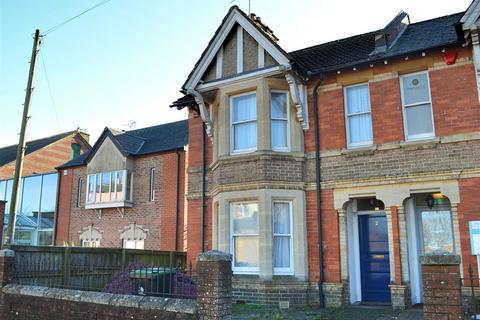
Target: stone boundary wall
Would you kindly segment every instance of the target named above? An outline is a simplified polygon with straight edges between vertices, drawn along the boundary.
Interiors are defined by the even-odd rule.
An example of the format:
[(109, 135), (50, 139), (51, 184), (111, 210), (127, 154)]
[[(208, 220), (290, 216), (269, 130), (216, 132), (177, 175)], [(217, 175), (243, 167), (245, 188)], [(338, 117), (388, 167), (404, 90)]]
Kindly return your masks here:
[(176, 319), (195, 319), (196, 311), (196, 300), (163, 298), (146, 296), (135, 296), (75, 290), (9, 284), (2, 288), (1, 297), (0, 318), (5, 320), (14, 319), (41, 319), (102, 320), (113, 319), (126, 320), (136, 319), (140, 320), (153, 319), (163, 320)]

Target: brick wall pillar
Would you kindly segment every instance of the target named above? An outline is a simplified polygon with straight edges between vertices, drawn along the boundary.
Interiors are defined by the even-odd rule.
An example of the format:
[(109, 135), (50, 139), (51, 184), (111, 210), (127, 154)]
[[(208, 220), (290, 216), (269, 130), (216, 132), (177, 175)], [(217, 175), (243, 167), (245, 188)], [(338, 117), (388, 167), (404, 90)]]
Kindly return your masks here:
[(230, 254), (214, 250), (203, 253), (198, 256), (196, 262), (196, 269), (198, 278), (197, 283), (197, 311), (199, 320), (210, 320), (231, 319), (232, 289), (232, 271), (231, 264), (232, 258)]
[(13, 277), (13, 267), (14, 255), (14, 251), (7, 249), (3, 250), (0, 250), (0, 288), (11, 282)]
[(421, 257), (424, 298), (424, 320), (447, 320), (462, 319), (461, 279), (460, 272), (460, 256), (449, 254), (437, 254), (433, 255), (428, 255)]
[(3, 238), (4, 222), (5, 210), (5, 206), (6, 202), (4, 201), (0, 201), (0, 227), (1, 225), (0, 232), (0, 247), (2, 246), (3, 242)]
[(409, 295), (410, 295), (408, 286), (402, 282), (402, 257), (401, 253), (400, 220), (400, 209), (396, 206), (390, 207), (392, 227), (393, 250), (393, 254), (390, 258), (394, 260), (394, 281), (389, 285), (391, 293), (391, 297), (392, 307), (395, 309), (406, 309), (409, 305)]

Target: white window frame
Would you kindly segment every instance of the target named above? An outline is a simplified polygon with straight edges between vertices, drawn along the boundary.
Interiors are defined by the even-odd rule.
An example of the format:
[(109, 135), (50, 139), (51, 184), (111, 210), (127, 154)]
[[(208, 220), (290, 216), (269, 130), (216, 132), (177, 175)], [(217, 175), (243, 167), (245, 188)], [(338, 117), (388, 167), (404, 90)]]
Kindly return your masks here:
[[(76, 207), (79, 208), (81, 207), (81, 199), (83, 187), (83, 178), (79, 178), (77, 188), (78, 188), (77, 192), (77, 196)], [(87, 188), (88, 190), (88, 187)], [(88, 195), (87, 196), (88, 198)]]
[[(258, 208), (260, 208), (258, 201), (234, 201), (229, 203), (230, 211), (230, 249), (232, 256), (232, 271), (236, 274), (259, 274), (260, 262), (258, 267), (235, 267), (235, 243), (234, 239), (236, 236), (234, 233), (234, 228), (233, 209), (234, 205), (239, 204), (253, 204), (251, 203), (257, 204)], [(242, 234), (238, 237), (257, 237), (259, 241), (259, 248), (260, 250), (260, 215), (258, 218), (259, 230), (257, 234)], [(259, 261), (260, 259), (260, 253), (259, 255)]]
[[(274, 241), (275, 237), (286, 237), (286, 234), (274, 234), (274, 214), (275, 216), (274, 207), (274, 203), (287, 203), (289, 206), (289, 213), (290, 231), (288, 235), (290, 239), (290, 268), (278, 268), (274, 267), (273, 274), (276, 275), (294, 275), (294, 260), (293, 249), (294, 251), (293, 244), (293, 206), (292, 201), (284, 200), (273, 200), (272, 207), (272, 231), (273, 235), (272, 248), (272, 257), (276, 249), (275, 248)], [(274, 258), (273, 258), (272, 264), (276, 263)]]
[[(373, 120), (371, 106), (370, 88), (368, 82), (363, 82), (365, 83), (361, 83), (344, 87), (343, 93), (344, 95), (344, 108), (345, 116), (346, 134), (347, 148), (356, 148), (369, 146), (373, 145)], [(369, 113), (371, 121), (371, 126), (372, 140), (370, 141), (358, 143), (350, 143), (350, 138), (349, 117), (354, 116), (364, 115)], [(364, 86), (367, 85), (369, 104), (369, 112), (360, 112), (352, 114), (348, 114), (348, 108), (347, 89), (355, 87)]]
[[(258, 114), (257, 95), (257, 91), (251, 91), (247, 92), (230, 96), (230, 148), (231, 154), (239, 154), (250, 153), (256, 151), (258, 147)], [(256, 142), (255, 147), (251, 148), (243, 149), (235, 149), (234, 125), (239, 124), (249, 123), (254, 121), (257, 127), (257, 131)], [(235, 98), (248, 95), (252, 95), (253, 93), (255, 96), (255, 116), (256, 114), (255, 120), (251, 120), (238, 122), (234, 123), (233, 120), (233, 110), (234, 106), (233, 101)]]
[(81, 243), (81, 247), (97, 248), (100, 247), (100, 241), (98, 240), (83, 240), (82, 238)]
[[(133, 203), (133, 174), (127, 170), (117, 170), (113, 171), (101, 172), (87, 175), (86, 200), (86, 205), (100, 205), (104, 204), (127, 203)], [(109, 181), (109, 198), (105, 201), (101, 198), (101, 194), (102, 178), (104, 174), (108, 174), (110, 178)], [(116, 182), (119, 172), (122, 172), (122, 199), (117, 199), (117, 182)], [(90, 182), (93, 178), (94, 182), (94, 188), (93, 201), (89, 201)], [(130, 188), (130, 199), (127, 199), (127, 174), (131, 173)], [(97, 190), (97, 185), (98, 177), (100, 177), (100, 190)], [(101, 192), (100, 193), (100, 201), (97, 201), (97, 191)], [(113, 190), (111, 184), (113, 178), (115, 182)]]
[[(290, 125), (291, 127), (290, 112), (290, 96), (289, 91), (283, 90), (271, 90), (270, 93), (270, 141), (272, 148), (273, 151), (282, 152), (289, 152), (291, 149), (291, 130)], [(286, 108), (287, 116), (286, 120), (287, 122), (287, 133), (286, 131), (287, 139), (287, 145), (286, 147), (274, 148), (273, 145), (273, 139), (272, 120), (277, 120), (285, 121), (285, 119), (276, 118), (274, 119), (272, 116), (272, 93), (281, 93), (286, 95), (286, 100), (287, 104)]]
[(149, 181), (150, 185), (149, 192), (149, 198), (150, 202), (154, 202), (155, 200), (155, 174), (156, 170), (155, 167), (151, 167), (153, 168), (150, 168), (150, 177)]
[[(428, 70), (419, 72), (410, 73), (399, 76), (400, 88), (401, 94), (402, 110), (404, 130), (404, 136), (406, 141), (425, 140), (431, 139), (435, 137), (435, 125), (433, 113), (433, 106), (432, 101), (429, 74)], [(432, 125), (432, 132), (430, 133), (420, 134), (409, 136), (408, 131), (408, 126), (406, 112), (406, 108), (427, 104), (428, 102), (430, 105), (430, 110)], [(413, 104), (405, 105), (404, 100), (405, 102), (404, 93), (403, 82), (403, 78), (410, 76), (418, 75), (420, 74), (426, 74), (428, 90), (429, 101), (418, 102)]]
[[(145, 244), (145, 239), (132, 239), (134, 240), (127, 239), (123, 239), (122, 242), (122, 248), (129, 249), (144, 250)], [(133, 248), (127, 246), (128, 243), (133, 244)], [(141, 243), (141, 247), (140, 245)]]

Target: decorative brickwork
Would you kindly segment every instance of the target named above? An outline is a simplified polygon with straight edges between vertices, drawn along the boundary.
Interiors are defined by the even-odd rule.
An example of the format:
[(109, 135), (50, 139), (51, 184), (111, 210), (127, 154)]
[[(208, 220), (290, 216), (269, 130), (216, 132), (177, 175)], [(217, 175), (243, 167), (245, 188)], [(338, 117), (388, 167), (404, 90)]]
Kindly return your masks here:
[(263, 155), (261, 156), (247, 157), (228, 160), (222, 160), (216, 165), (212, 171), (212, 182), (215, 186), (219, 186), (233, 184), (249, 183), (259, 181), (303, 182), (304, 178), (304, 157), (297, 157), (277, 155)]
[(344, 297), (344, 284), (342, 283), (324, 283), (323, 286), (323, 291), (325, 302), (325, 307), (339, 307), (343, 305)]
[(231, 267), (232, 255), (217, 251), (209, 251), (201, 254), (197, 258), (196, 269), (198, 277), (197, 282), (197, 299), (198, 319), (202, 320), (231, 319), (232, 290), (232, 271)]
[(319, 302), (318, 283), (310, 282), (300, 281), (292, 277), (286, 277), (278, 276), (269, 281), (262, 280), (254, 276), (233, 276), (233, 303), (249, 303), (269, 305), (274, 307), (278, 307), (282, 304), (288, 303), (288, 307), (296, 307), (308, 305), (313, 306), (317, 306)]
[(447, 254), (443, 255), (441, 253), (438, 255), (429, 255), (421, 257), (424, 298), (424, 320), (447, 320), (462, 319), (461, 281), (459, 263), (460, 265), (460, 256)]
[[(342, 155), (321, 158), (322, 183), (330, 182), (337, 183), (343, 180), (347, 181), (388, 177), (389, 178), (397, 178), (424, 174), (446, 172), (480, 167), (480, 140), (474, 140), (466, 142), (446, 143), (433, 142), (427, 143), (420, 143), (402, 146), (398, 145), (389, 150), (364, 151), (348, 152)], [(308, 182), (313, 183), (315, 179), (315, 162), (313, 155), (308, 157), (305, 176)]]

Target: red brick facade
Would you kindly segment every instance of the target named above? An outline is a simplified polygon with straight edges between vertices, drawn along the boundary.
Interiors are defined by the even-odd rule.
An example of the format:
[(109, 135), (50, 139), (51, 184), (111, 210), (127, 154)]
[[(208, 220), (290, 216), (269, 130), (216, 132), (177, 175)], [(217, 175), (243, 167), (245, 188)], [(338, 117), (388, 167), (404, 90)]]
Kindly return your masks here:
[[(57, 141), (41, 149), (26, 155), (24, 159), (22, 176), (27, 176), (35, 174), (54, 172), (56, 167), (59, 166), (72, 159), (72, 144), (79, 144), (81, 148), (80, 154), (90, 149), (87, 141), (78, 133), (72, 133), (72, 134)], [(0, 180), (13, 178), (15, 166), (15, 161), (13, 161), (1, 167), (0, 168)]]
[[(373, 80), (376, 74), (400, 70), (404, 73), (425, 70), (426, 63), (432, 68), (434, 62), (437, 67), (428, 72), (429, 76), (436, 137), (477, 132), (480, 127), (480, 106), (478, 100), (474, 68), (472, 63), (458, 63), (447, 67), (441, 55), (432, 53), (433, 57), (424, 62), (425, 58), (419, 58), (415, 61), (397, 61), (386, 66), (375, 67), (370, 70), (357, 71), (361, 76), (357, 75), (358, 83), (369, 81), (374, 144), (397, 143), (404, 140), (403, 120), (399, 76), (383, 80)], [(342, 81), (356, 73), (346, 71), (339, 75), (330, 75), (325, 78), (324, 85), (328, 87), (336, 84), (340, 88), (324, 91), (323, 86), (320, 87), (318, 99), (319, 103), (320, 147), (322, 152), (346, 148), (344, 98)], [(470, 240), (468, 234), (468, 221), (480, 219), (480, 214), (476, 213), (474, 199), (480, 183), (477, 177), (470, 179), (459, 179), (461, 201), (458, 206), (464, 272), (466, 272), (469, 262), (473, 264), (476, 271), (476, 260), (470, 253)], [(327, 231), (324, 235), (325, 269), (326, 282), (339, 282), (340, 261), (338, 255), (338, 224), (332, 202), (324, 201), (322, 211), (324, 227)], [(315, 192), (307, 192), (307, 225), (310, 273), (313, 281), (318, 278), (318, 249), (316, 233), (316, 217)], [(395, 266), (395, 283), (401, 283), (400, 243), (398, 225), (398, 212), (396, 207), (391, 207), (392, 214)], [(307, 130), (305, 134), (305, 152), (314, 152), (314, 130)], [(470, 59), (470, 49), (456, 48), (459, 52), (459, 58)], [(313, 124), (313, 98), (309, 94), (309, 107), (310, 123)], [(322, 189), (322, 198), (327, 199), (331, 197), (332, 190)], [(317, 78), (310, 82), (309, 91), (312, 90)], [(380, 171), (378, 175), (387, 174)]]
[[(85, 209), (87, 175), (86, 166), (76, 167), (60, 170), (61, 179), (60, 184), (58, 220), (56, 234), (56, 245), (63, 245), (67, 240), (70, 245), (80, 245), (79, 235), (86, 228), (90, 226), (102, 233), (100, 247), (122, 247), (120, 233), (133, 223), (149, 231), (144, 243), (145, 249), (183, 251), (184, 244), (184, 205), (185, 173), (185, 151), (173, 151), (163, 153), (152, 154), (134, 158), (133, 179), (134, 183), (133, 198), (133, 207), (121, 209), (114, 208), (104, 209)], [(155, 201), (150, 201), (150, 169), (155, 167)], [(81, 199), (77, 199), (80, 178), (82, 182)], [(180, 172), (179, 180), (179, 194), (177, 203), (177, 172)]]
[[(470, 135), (477, 133), (480, 126), (480, 113), (474, 69), (471, 59), (470, 49), (457, 47), (458, 57), (454, 65), (446, 65), (441, 52), (430, 52), (426, 57), (416, 56), (406, 59), (392, 59), (386, 64), (380, 64), (355, 71), (327, 74), (320, 87), (318, 97), (322, 178), (322, 218), (324, 282), (344, 286), (343, 300), (348, 301), (348, 280), (341, 274), (342, 266), (341, 248), (342, 244), (341, 224), (338, 205), (335, 201), (336, 185), (348, 181), (344, 188), (360, 185), (384, 185), (383, 179), (397, 179), (398, 173), (391, 173), (384, 164), (392, 163), (390, 159), (381, 160), (383, 156), (393, 157), (397, 162), (415, 156), (410, 165), (406, 165), (400, 176), (411, 177), (420, 184), (433, 182), (439, 174), (446, 174), (456, 167), (474, 169), (476, 164), (462, 164), (459, 153), (455, 150), (445, 156), (438, 154), (438, 164), (427, 168), (416, 178), (415, 168), (423, 162), (417, 154), (426, 147), (403, 148), (405, 141), (400, 80), (399, 75), (428, 70), (436, 140), (449, 141), (453, 135), (460, 140), (444, 147), (475, 150), (476, 146), (470, 146)], [(374, 171), (366, 172), (350, 163), (357, 155), (347, 152), (344, 98), (344, 86), (369, 82), (373, 137), (374, 152), (381, 159), (365, 156), (362, 165), (369, 162)], [(196, 111), (190, 110), (189, 126), (188, 171), (196, 185), (187, 188), (186, 246), (190, 262), (201, 250), (202, 207), (200, 189), (202, 160), (201, 121)], [(391, 232), (392, 285), (398, 290), (406, 283), (405, 275), (410, 273), (408, 259), (405, 255), (406, 243), (405, 202), (386, 207), (389, 216)], [(316, 192), (313, 186), (315, 172), (313, 162), (307, 161), (304, 180), (312, 186), (305, 191), (306, 229), (308, 264), (308, 280), (314, 282), (319, 280), (319, 258)], [(460, 200), (457, 211), (464, 273), (471, 262), (476, 269), (476, 259), (471, 256), (468, 232), (468, 221), (480, 219), (475, 209), (475, 192), (480, 186), (479, 178), (460, 178), (456, 180), (459, 186)], [(310, 129), (303, 132), (305, 154), (313, 157), (315, 149), (314, 132), (313, 88), (319, 78), (312, 78), (308, 84), (308, 100)], [(212, 238), (212, 209), (209, 191), (216, 187), (209, 172), (207, 176), (206, 245), (210, 249)], [(211, 166), (214, 149), (212, 141), (207, 138), (207, 167)], [(339, 166), (338, 161), (333, 159), (341, 160), (343, 171), (352, 174), (336, 178), (333, 169)], [(322, 154), (339, 153), (333, 158)], [(455, 164), (441, 164), (448, 160)], [(410, 297), (404, 297), (407, 304)], [(351, 235), (342, 235), (345, 239)], [(392, 290), (392, 301), (395, 294)], [(388, 146), (383, 151), (382, 146)], [(422, 157), (432, 157), (426, 154)], [(348, 205), (344, 203), (343, 210)]]
[(478, 198), (477, 194), (480, 189), (480, 178), (467, 178), (459, 180), (461, 201), (458, 206), (459, 218), (459, 227), (462, 252), (461, 252), (463, 271), (464, 276), (468, 274), (468, 267), (470, 263), (473, 267), (474, 277), (478, 278), (477, 258), (471, 254), (471, 243), (469, 235), (469, 221), (476, 221), (480, 220), (480, 212), (478, 209)]

